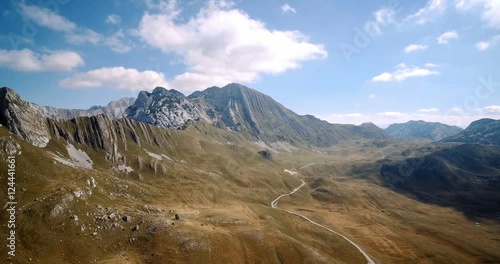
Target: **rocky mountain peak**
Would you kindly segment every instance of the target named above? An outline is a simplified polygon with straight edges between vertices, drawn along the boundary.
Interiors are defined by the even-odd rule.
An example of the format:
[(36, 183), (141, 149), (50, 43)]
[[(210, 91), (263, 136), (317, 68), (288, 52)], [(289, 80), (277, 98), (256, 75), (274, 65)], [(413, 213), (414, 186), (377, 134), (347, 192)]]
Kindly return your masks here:
[(175, 90), (168, 90), (162, 87), (156, 87), (152, 93), (145, 91), (140, 92), (137, 99), (134, 104), (129, 107), (126, 111), (126, 116), (132, 119), (157, 126), (173, 129), (180, 129), (190, 122), (200, 120), (200, 116), (199, 111), (194, 104), (187, 99), (183, 94)]

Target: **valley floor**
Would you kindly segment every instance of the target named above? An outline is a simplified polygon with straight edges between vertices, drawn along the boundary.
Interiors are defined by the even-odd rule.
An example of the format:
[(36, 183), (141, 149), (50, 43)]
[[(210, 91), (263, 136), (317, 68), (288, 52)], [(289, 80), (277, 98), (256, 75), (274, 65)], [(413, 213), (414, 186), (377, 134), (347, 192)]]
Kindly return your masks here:
[[(364, 141), (352, 142), (322, 150), (316, 149), (274, 152), (275, 160), (265, 160), (257, 154), (261, 147), (224, 134), (217, 138), (205, 136), (205, 131), (193, 129), (181, 132), (168, 132), (169, 143), (159, 142), (162, 147), (144, 142), (139, 147), (127, 139), (128, 147), (118, 146), (125, 161), (121, 169), (110, 165), (102, 151), (78, 144), (68, 153), (66, 141), (52, 141), (45, 149), (36, 148), (8, 134), (6, 130), (0, 128), (2, 149), (9, 142), (16, 142), (22, 151), (16, 158), (18, 198), (16, 256), (8, 258), (6, 250), (0, 250), (1, 263), (375, 263), (500, 263), (500, 222), (491, 218), (471, 218), (454, 208), (424, 203), (408, 195), (403, 195), (383, 185), (379, 173), (381, 159), (392, 159), (414, 143), (392, 143), (380, 146)], [(78, 161), (88, 167), (70, 166), (53, 158), (71, 160), (70, 153), (86, 159)], [(4, 211), (0, 216), (1, 225), (9, 220)], [(0, 171), (7, 171), (7, 163), (1, 162)], [(2, 230), (0, 240), (5, 242), (8, 236)], [(6, 193), (1, 191), (0, 200), (7, 201)]]

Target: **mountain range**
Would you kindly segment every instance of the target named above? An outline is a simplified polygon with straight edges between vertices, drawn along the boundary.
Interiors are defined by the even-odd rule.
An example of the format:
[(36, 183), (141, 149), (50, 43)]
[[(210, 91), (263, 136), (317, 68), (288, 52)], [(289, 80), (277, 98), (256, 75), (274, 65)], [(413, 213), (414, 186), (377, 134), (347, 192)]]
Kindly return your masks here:
[[(221, 88), (214, 87), (186, 96), (179, 92), (158, 87), (151, 92), (141, 91), (136, 99), (127, 98), (85, 110), (56, 109), (26, 102), (12, 88), (0, 88), (0, 159), (16, 154), (16, 196), (20, 207), (16, 214), (19, 254), (20, 263), (160, 263), (245, 263), (250, 259), (256, 263), (366, 263), (366, 258), (344, 238), (353, 240), (378, 262), (389, 263), (448, 262), (463, 263), (496, 263), (500, 258), (498, 243), (490, 239), (490, 222), (500, 218), (497, 212), (499, 201), (500, 149), (492, 145), (498, 137), (496, 120), (479, 120), (458, 134), (438, 141), (392, 140), (386, 132), (373, 124), (349, 125), (331, 124), (309, 115), (298, 115), (264, 94), (238, 84), (231, 84)], [(461, 232), (479, 219), (485, 219), (484, 228)], [(8, 171), (8, 163), (0, 162), (0, 171)], [(278, 197), (282, 197), (277, 209), (270, 205)], [(7, 192), (0, 192), (0, 200), (8, 200)], [(8, 214), (0, 214), (0, 221), (7, 222)], [(7, 240), (6, 233), (0, 232), (0, 239)], [(44, 238), (43, 247), (34, 247)], [(305, 220), (314, 219), (321, 227)]]
[(500, 120), (497, 120), (485, 118), (473, 122), (463, 131), (455, 135), (447, 137), (442, 140), (444, 142), (460, 142), (467, 143), (482, 144), (500, 146)]
[(405, 123), (392, 124), (384, 130), (391, 136), (395, 138), (402, 139), (426, 139), (430, 140), (435, 141), (458, 134), (464, 129), (456, 126), (451, 126), (437, 122), (426, 122), (421, 120), (419, 121), (409, 121)]
[(206, 122), (218, 128), (240, 133), (248, 139), (254, 141), (260, 141), (277, 146), (289, 146), (308, 145), (316, 147), (327, 147), (348, 139), (373, 139), (384, 140), (389, 136), (381, 129), (369, 122), (359, 126), (351, 125), (330, 124), (311, 115), (301, 116), (286, 108), (268, 96), (247, 87), (233, 83), (221, 88), (212, 87), (200, 92), (196, 92), (187, 97), (178, 91), (157, 87), (151, 93), (146, 91), (140, 92), (136, 100), (127, 98), (112, 102), (106, 107), (94, 107), (88, 110), (77, 110), (59, 109), (41, 106), (23, 101), (15, 91), (9, 88), (1, 88), (0, 93), (1, 120), (9, 129), (37, 146), (43, 146), (49, 141), (46, 122), (41, 120), (46, 118), (67, 120), (77, 117), (104, 114), (111, 119), (115, 119), (123, 117), (156, 126), (172, 129), (180, 129), (184, 128), (193, 122)]

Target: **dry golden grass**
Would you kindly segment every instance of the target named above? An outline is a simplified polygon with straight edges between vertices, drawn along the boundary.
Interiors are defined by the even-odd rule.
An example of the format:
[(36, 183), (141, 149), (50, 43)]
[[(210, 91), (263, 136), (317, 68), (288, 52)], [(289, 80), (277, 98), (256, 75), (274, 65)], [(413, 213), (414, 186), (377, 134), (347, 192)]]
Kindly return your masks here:
[[(120, 151), (135, 171), (129, 174), (115, 172), (103, 157), (103, 152), (84, 146), (76, 146), (85, 150), (96, 164), (95, 169), (87, 170), (52, 163), (52, 159), (48, 152), (65, 152), (64, 141), (52, 141), (46, 149), (37, 149), (17, 139), (23, 150), (18, 159), (17, 183), (19, 190), (17, 197), (22, 210), (18, 212), (18, 256), (3, 263), (274, 263), (366, 263), (364, 257), (345, 240), (283, 211), (270, 208), (270, 201), (298, 186), (303, 178), (308, 184), (294, 195), (281, 199), (278, 206), (303, 214), (347, 236), (357, 243), (379, 263), (500, 263), (500, 225), (492, 220), (480, 219), (480, 228), (456, 210), (422, 203), (378, 185), (378, 163), (374, 162), (386, 156), (398, 154), (408, 146), (392, 143), (384, 147), (378, 147), (369, 142), (357, 141), (326, 149), (313, 149), (274, 153), (276, 159), (272, 161), (262, 159), (257, 153), (261, 148), (242, 139), (236, 134), (199, 124), (184, 131), (164, 131), (154, 128), (152, 132), (163, 140), (160, 146), (144, 143), (140, 146), (127, 139), (127, 150), (119, 144)], [(97, 182), (97, 187), (84, 199), (74, 197), (58, 216), (50, 217), (51, 211), (78, 188), (87, 188), (86, 182), (92, 176)], [(122, 216), (131, 216), (131, 221), (114, 220), (105, 222), (96, 221), (96, 217), (116, 211)], [(153, 153), (166, 155), (176, 161), (164, 159), (155, 162), (143, 149)], [(289, 176), (283, 169), (296, 169), (312, 163), (297, 176)], [(4, 128), (0, 128), (0, 137), (6, 138), (10, 135)], [(6, 250), (0, 250), (0, 259), (6, 260)], [(317, 187), (327, 188), (328, 192), (314, 192)], [(73, 214), (80, 216), (77, 222), (68, 219)], [(6, 171), (6, 163), (0, 162), (0, 171)], [(1, 213), (0, 223), (6, 222), (6, 215)], [(181, 221), (174, 220), (175, 212), (181, 215)], [(0, 240), (5, 241), (7, 235), (1, 231)], [(136, 224), (140, 226), (139, 231), (131, 231)], [(0, 198), (5, 200), (5, 194), (2, 190)]]

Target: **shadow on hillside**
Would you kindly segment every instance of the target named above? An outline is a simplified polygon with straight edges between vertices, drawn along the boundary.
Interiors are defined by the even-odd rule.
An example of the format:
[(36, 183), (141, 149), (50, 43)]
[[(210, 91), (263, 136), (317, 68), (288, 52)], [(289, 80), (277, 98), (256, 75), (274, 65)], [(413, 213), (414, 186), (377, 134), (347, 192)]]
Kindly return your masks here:
[(380, 175), (383, 185), (406, 196), (426, 203), (453, 208), (464, 213), (466, 217), (472, 220), (481, 217), (500, 221), (500, 148), (486, 145), (465, 144), (441, 150), (421, 157), (410, 158), (401, 161), (383, 164), (380, 169)]

